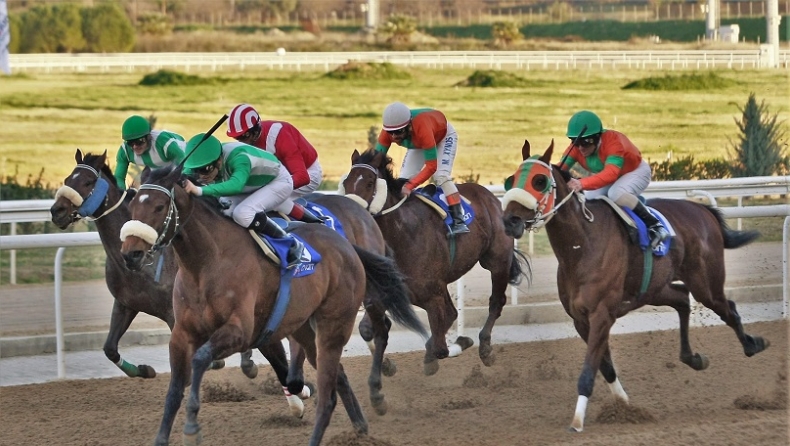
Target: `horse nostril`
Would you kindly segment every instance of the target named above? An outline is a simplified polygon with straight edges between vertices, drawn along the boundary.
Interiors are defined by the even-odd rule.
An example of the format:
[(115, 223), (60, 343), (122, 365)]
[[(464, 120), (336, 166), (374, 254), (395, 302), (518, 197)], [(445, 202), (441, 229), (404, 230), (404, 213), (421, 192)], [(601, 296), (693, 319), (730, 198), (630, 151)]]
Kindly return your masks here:
[(143, 251), (131, 251), (122, 255), (123, 257), (127, 268), (134, 271), (138, 271), (141, 269), (143, 257), (144, 255)]

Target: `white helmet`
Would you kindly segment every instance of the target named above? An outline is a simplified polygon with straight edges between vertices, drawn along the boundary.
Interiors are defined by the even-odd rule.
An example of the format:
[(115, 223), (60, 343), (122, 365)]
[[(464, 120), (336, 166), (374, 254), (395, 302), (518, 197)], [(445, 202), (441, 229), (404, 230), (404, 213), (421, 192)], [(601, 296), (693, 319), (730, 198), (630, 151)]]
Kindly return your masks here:
[(406, 105), (400, 102), (395, 102), (388, 105), (385, 109), (383, 115), (383, 129), (386, 131), (394, 131), (402, 128), (408, 125), (411, 119), (411, 111)]

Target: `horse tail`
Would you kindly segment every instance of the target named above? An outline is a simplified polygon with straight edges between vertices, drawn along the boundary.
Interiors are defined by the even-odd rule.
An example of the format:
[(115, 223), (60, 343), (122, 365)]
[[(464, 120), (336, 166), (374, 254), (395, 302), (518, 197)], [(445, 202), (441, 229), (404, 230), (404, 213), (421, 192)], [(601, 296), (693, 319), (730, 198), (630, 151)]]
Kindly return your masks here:
[(353, 246), (363, 264), (366, 275), (366, 292), (375, 297), (375, 303), (384, 308), (397, 323), (419, 334), (427, 339), (428, 333), (414, 311), (409, 298), (410, 292), (405, 283), (403, 274), (399, 271), (394, 261), (390, 258), (382, 256), (359, 247)]
[(509, 283), (512, 285), (520, 285), (522, 278), (526, 278), (529, 284), (531, 284), (532, 274), (531, 265), (526, 254), (519, 250), (514, 248), (509, 275)]
[(705, 206), (715, 217), (721, 230), (724, 241), (724, 249), (734, 249), (748, 244), (761, 236), (760, 232), (755, 230), (743, 231), (734, 230), (730, 229), (719, 209), (709, 206)]

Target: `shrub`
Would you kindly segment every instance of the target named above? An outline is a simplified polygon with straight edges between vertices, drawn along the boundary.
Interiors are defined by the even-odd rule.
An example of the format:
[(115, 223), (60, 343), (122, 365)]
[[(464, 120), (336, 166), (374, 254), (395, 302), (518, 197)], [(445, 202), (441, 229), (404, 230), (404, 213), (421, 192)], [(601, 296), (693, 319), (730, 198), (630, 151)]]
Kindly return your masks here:
[(662, 77), (651, 77), (631, 82), (621, 88), (625, 90), (630, 89), (639, 89), (655, 91), (658, 90), (668, 91), (720, 89), (736, 85), (735, 81), (723, 78), (712, 72), (704, 74), (683, 74), (679, 76), (666, 75)]
[(740, 133), (735, 141), (730, 140), (731, 147), (728, 151), (733, 161), (732, 166), (733, 177), (764, 176), (769, 176), (779, 172), (782, 162), (786, 160), (785, 155), (787, 144), (785, 137), (786, 133), (776, 113), (771, 116), (763, 100), (758, 106), (754, 93), (751, 93), (744, 108), (738, 107), (742, 114), (742, 121), (735, 120)]
[(87, 50), (93, 52), (128, 52), (134, 47), (135, 39), (134, 29), (129, 19), (119, 7), (110, 3), (104, 3), (94, 8), (86, 8), (82, 9), (83, 21), (83, 30), (87, 43)]
[(495, 22), (492, 26), (492, 33), (495, 45), (507, 46), (516, 41), (523, 39), (523, 35), (521, 33), (517, 24), (512, 22)]
[(27, 53), (45, 53), (70, 52), (82, 49), (86, 45), (82, 33), (82, 20), (78, 6), (71, 4), (63, 4), (51, 6), (35, 6), (22, 15), (20, 34), (20, 52)]
[(530, 81), (509, 72), (493, 70), (477, 70), (465, 80), (458, 83), (454, 86), (475, 87), (525, 87), (533, 85)]
[(160, 69), (157, 72), (145, 75), (138, 85), (147, 86), (184, 86), (211, 85), (227, 82), (225, 80), (217, 78), (204, 78), (194, 75), (190, 75), (170, 70)]
[(408, 16), (395, 14), (389, 17), (389, 18), (384, 24), (379, 27), (378, 32), (387, 37), (387, 41), (392, 45), (406, 44), (410, 42), (411, 35), (416, 29), (416, 22), (414, 18)]
[(411, 76), (408, 72), (404, 71), (389, 63), (357, 62), (351, 61), (327, 73), (323, 76), (332, 79), (345, 80), (368, 79), (377, 80), (400, 79), (410, 79)]
[(50, 184), (43, 181), (44, 168), (42, 168), (38, 176), (29, 175), (24, 184), (19, 181), (18, 165), (13, 175), (8, 175), (0, 180), (0, 200), (46, 199), (53, 198), (55, 194), (55, 190)]
[(171, 34), (174, 26), (170, 17), (162, 14), (152, 13), (144, 14), (137, 17), (137, 29), (139, 33), (157, 36), (162, 36)]

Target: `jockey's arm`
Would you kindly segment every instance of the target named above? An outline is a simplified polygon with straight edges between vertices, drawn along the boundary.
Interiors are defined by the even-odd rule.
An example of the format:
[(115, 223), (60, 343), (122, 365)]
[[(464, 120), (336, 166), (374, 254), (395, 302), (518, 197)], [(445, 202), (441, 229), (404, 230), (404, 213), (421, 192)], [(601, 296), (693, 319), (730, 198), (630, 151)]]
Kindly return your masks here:
[(247, 156), (236, 156), (228, 159), (226, 168), (231, 172), (231, 176), (226, 180), (202, 187), (202, 194), (216, 197), (237, 195), (243, 193), (244, 188), (250, 176), (251, 168), (251, 164)]
[(126, 177), (128, 170), (129, 161), (126, 155), (125, 147), (122, 144), (117, 154), (116, 159), (116, 167), (114, 172), (114, 176), (116, 181), (117, 186), (122, 190), (126, 189)]
[(422, 169), (403, 186), (411, 190), (412, 190), (431, 178), (437, 172), (437, 153), (436, 146), (428, 149), (423, 149), (424, 151), (425, 163)]
[(310, 183), (310, 178), (302, 156), (299, 150), (297, 141), (287, 132), (281, 131), (277, 137), (276, 146), (276, 152), (280, 161), (292, 177), (293, 183), (293, 189), (297, 189)]
[(584, 190), (595, 190), (612, 184), (620, 177), (624, 160), (621, 156), (610, 156), (605, 159), (604, 167), (601, 171), (591, 176), (580, 179), (580, 181)]
[(386, 155), (393, 141), (390, 135), (386, 131), (382, 130), (379, 135), (377, 142), (375, 146), (375, 151), (382, 152)]

